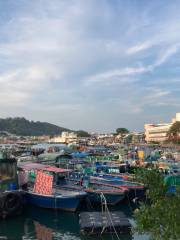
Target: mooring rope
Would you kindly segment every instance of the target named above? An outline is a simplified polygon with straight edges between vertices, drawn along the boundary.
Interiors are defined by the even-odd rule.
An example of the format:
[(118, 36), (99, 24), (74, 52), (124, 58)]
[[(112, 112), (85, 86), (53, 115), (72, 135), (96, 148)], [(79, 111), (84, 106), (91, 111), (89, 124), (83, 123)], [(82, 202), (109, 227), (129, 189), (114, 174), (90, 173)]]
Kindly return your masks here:
[[(101, 191), (101, 201), (103, 205), (103, 199), (104, 201), (105, 209), (105, 213), (107, 213), (111, 222), (113, 228), (115, 233), (118, 240), (120, 240), (120, 238), (116, 230), (112, 220), (110, 212), (108, 208), (106, 199), (103, 193)], [(101, 235), (104, 231), (105, 229), (105, 225), (102, 230)], [(103, 210), (103, 207), (102, 208)], [(102, 213), (103, 215), (103, 212)]]

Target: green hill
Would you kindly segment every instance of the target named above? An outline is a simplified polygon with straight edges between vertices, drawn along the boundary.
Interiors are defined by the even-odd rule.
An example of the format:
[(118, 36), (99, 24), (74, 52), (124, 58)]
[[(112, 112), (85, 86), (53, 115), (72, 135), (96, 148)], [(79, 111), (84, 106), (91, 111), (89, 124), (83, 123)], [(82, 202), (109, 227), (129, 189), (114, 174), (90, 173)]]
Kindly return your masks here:
[(64, 131), (71, 131), (71, 130), (57, 126), (56, 125), (45, 122), (41, 122), (37, 121), (37, 122), (26, 120), (28, 119), (16, 117), (18, 118), (12, 118), (0, 119), (0, 131), (6, 131), (10, 133), (22, 136), (35, 136), (48, 135), (52, 135), (61, 134), (63, 130)]

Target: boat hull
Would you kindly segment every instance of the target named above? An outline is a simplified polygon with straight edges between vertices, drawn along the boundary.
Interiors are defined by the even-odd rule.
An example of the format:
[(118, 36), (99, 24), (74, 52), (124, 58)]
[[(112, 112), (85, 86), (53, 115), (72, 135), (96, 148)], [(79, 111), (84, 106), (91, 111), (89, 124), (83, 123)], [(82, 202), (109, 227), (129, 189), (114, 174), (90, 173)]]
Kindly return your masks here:
[(117, 204), (125, 198), (124, 194), (118, 193), (112, 193), (114, 192), (110, 193), (98, 192), (98, 193), (95, 191), (88, 191), (87, 189), (87, 194), (88, 194), (87, 196), (92, 203), (100, 204), (105, 201), (102, 198), (102, 193), (106, 200), (106, 203), (109, 205), (115, 205)]
[(145, 195), (146, 189), (144, 188), (130, 188), (129, 186), (128, 190), (129, 190), (127, 194), (127, 198), (131, 200), (135, 198), (139, 198), (140, 199), (144, 197)]
[[(117, 187), (115, 191), (113, 191), (113, 187), (112, 186), (108, 186), (95, 183), (97, 184), (91, 184), (92, 186), (92, 188), (85, 188), (81, 186), (70, 184), (61, 186), (61, 188), (68, 190), (85, 191), (87, 194), (87, 198), (93, 203), (101, 204), (102, 202), (102, 193), (106, 199), (106, 203), (110, 205), (115, 205), (125, 198), (126, 190), (120, 191)], [(93, 188), (94, 185), (94, 190)]]
[(91, 183), (98, 183), (100, 185), (108, 184), (110, 186), (123, 187), (128, 189), (127, 195), (128, 199), (140, 198), (144, 197), (145, 193), (146, 190), (144, 186), (136, 184), (126, 181), (108, 180), (106, 179), (93, 177), (92, 179), (91, 177)]
[(78, 207), (80, 203), (86, 195), (87, 194), (81, 194), (73, 196), (60, 196), (52, 195), (46, 196), (48, 195), (42, 195), (31, 192), (26, 192), (25, 196), (27, 204), (30, 204), (38, 207), (52, 209), (59, 209), (59, 210), (75, 212)]

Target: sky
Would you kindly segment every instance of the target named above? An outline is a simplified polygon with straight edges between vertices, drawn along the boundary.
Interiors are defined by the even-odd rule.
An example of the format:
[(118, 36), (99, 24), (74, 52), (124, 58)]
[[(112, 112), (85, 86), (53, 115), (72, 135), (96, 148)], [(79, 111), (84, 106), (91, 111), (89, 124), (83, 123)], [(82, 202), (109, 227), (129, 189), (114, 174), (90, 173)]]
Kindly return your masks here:
[(52, 123), (75, 130), (82, 129), (92, 132), (113, 132), (116, 128), (121, 127), (139, 131), (143, 130), (144, 123), (169, 122), (176, 112), (180, 112), (180, 1), (158, 0), (60, 0), (0, 0), (0, 117), (24, 117), (30, 120), (38, 120)]

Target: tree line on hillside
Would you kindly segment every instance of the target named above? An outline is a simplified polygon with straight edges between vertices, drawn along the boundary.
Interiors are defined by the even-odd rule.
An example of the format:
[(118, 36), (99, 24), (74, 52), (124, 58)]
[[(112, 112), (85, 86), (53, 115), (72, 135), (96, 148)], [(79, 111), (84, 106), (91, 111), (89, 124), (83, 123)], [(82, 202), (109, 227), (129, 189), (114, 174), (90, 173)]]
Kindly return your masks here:
[[(24, 118), (16, 117), (17, 118), (12, 118), (0, 119), (0, 131), (8, 132), (19, 136), (37, 136), (48, 135), (52, 136), (59, 135), (64, 131), (68, 132), (72, 132), (72, 131), (72, 130), (66, 128), (60, 127), (56, 125), (45, 122), (39, 122), (41, 121), (34, 122), (36, 121), (30, 121)], [(78, 137), (89, 137), (90, 135), (89, 133), (83, 130), (78, 130), (80, 131), (73, 131), (74, 132), (76, 133)]]
[[(61, 134), (64, 130), (65, 131), (71, 132), (72, 130), (66, 128), (60, 127), (56, 125), (45, 122), (35, 121), (30, 121), (26, 119), (23, 117), (17, 117), (15, 118), (8, 118), (4, 119), (0, 118), (0, 131), (4, 131), (20, 136), (37, 136), (48, 135), (52, 136)], [(81, 130), (77, 130), (79, 131), (72, 131), (76, 133), (78, 137), (89, 137), (91, 136), (87, 131)], [(116, 131), (115, 135), (119, 134), (122, 135), (129, 133), (128, 129), (121, 127), (123, 128), (117, 128)]]
[(7, 132), (21, 136), (32, 136), (51, 135), (57, 135), (62, 133), (62, 131), (70, 131), (69, 129), (63, 128), (50, 123), (37, 121), (37, 122), (26, 120), (28, 119), (16, 117), (18, 118), (12, 118), (0, 119), (0, 131), (7, 131)]

